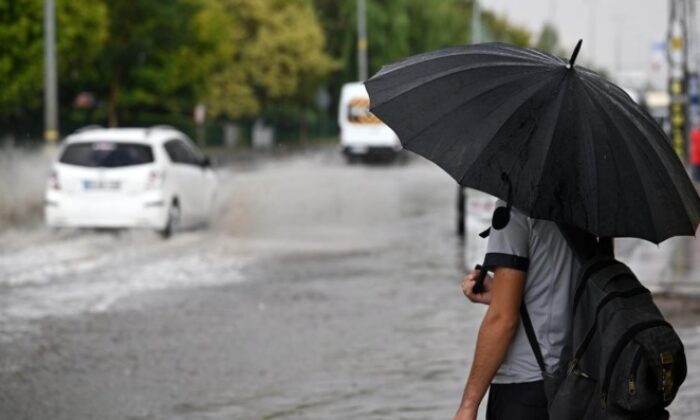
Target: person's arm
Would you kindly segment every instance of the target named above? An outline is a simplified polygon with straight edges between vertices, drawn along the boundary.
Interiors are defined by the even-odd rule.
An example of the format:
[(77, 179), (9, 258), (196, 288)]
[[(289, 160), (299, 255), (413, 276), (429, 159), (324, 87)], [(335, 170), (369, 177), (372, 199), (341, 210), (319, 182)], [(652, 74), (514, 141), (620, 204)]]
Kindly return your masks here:
[(520, 270), (508, 268), (497, 268), (494, 273), (494, 278), (491, 290), (491, 301), (479, 331), (476, 348), (471, 370), (455, 420), (475, 420), (481, 401), (498, 369), (504, 360), (518, 326), (520, 306), (522, 299), (526, 273)]

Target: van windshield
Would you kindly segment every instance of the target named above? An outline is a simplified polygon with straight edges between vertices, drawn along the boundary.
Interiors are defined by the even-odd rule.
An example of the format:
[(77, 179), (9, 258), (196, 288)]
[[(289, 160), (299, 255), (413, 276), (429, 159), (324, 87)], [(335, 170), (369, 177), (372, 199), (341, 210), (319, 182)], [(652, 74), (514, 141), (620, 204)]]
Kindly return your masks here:
[(370, 112), (370, 102), (369, 97), (353, 97), (348, 104), (348, 111), (347, 113), (349, 122), (359, 124), (380, 124), (381, 122), (375, 115)]
[(149, 145), (130, 143), (108, 142), (83, 142), (68, 145), (64, 150), (59, 160), (60, 163), (79, 166), (90, 167), (103, 167), (110, 168), (121, 167), (145, 164), (153, 162), (153, 153), (152, 149)]

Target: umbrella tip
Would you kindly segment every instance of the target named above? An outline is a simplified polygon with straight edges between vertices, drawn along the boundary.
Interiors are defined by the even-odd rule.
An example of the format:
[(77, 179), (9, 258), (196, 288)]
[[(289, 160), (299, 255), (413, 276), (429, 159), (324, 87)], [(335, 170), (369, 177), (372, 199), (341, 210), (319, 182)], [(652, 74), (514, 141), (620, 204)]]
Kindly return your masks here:
[(579, 39), (569, 61), (569, 62), (566, 67), (569, 69), (573, 68), (573, 66), (577, 57), (582, 44), (582, 39)]

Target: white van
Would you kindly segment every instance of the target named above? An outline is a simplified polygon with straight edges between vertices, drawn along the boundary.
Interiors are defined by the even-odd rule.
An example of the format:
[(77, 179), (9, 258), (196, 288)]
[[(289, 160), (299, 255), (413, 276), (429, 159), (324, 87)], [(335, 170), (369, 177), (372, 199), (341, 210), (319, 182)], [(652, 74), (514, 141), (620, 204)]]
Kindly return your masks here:
[(370, 99), (364, 84), (360, 82), (354, 82), (343, 85), (339, 103), (338, 122), (340, 129), (340, 142), (343, 153), (350, 163), (359, 159), (374, 158), (393, 159), (401, 151), (402, 147), (396, 134), (386, 125), (370, 112)]

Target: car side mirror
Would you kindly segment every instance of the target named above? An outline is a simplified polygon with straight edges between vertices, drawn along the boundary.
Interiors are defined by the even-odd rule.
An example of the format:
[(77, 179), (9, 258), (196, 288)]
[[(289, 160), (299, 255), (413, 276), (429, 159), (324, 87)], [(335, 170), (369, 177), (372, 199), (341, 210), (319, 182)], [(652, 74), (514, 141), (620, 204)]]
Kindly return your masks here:
[(201, 161), (200, 164), (203, 168), (210, 167), (211, 165), (211, 160), (208, 156), (204, 156)]

